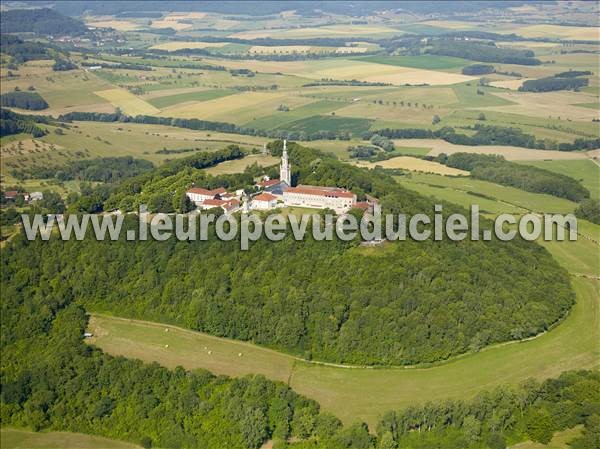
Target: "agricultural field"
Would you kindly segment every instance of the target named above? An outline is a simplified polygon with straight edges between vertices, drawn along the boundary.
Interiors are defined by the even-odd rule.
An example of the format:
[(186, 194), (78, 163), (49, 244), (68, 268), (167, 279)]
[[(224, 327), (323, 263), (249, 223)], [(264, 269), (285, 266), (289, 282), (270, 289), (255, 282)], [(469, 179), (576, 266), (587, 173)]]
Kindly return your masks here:
[(34, 432), (9, 428), (2, 428), (0, 431), (0, 442), (3, 449), (139, 449), (139, 446), (123, 442), (79, 433), (61, 432)]
[(456, 169), (434, 162), (407, 156), (399, 156), (383, 161), (368, 163), (359, 162), (358, 165), (372, 168), (379, 166), (384, 168), (397, 169), (397, 168), (411, 171), (451, 176), (467, 176), (470, 174), (463, 170)]
[(120, 109), (125, 113), (131, 115), (150, 115), (158, 113), (160, 111), (151, 105), (125, 90), (121, 89), (107, 89), (109, 90), (97, 91), (95, 94), (107, 100), (116, 107)]

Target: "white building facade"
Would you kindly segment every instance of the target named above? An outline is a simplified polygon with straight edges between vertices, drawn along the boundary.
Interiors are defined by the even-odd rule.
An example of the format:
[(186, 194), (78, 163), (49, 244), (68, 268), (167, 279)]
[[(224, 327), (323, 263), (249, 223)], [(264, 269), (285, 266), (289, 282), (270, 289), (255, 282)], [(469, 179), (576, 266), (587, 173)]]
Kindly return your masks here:
[(303, 185), (290, 188), (283, 192), (283, 198), (286, 206), (324, 209), (327, 208), (331, 209), (338, 213), (342, 213), (346, 212), (353, 207), (357, 200), (356, 195), (349, 191), (344, 189), (333, 187), (326, 187)]

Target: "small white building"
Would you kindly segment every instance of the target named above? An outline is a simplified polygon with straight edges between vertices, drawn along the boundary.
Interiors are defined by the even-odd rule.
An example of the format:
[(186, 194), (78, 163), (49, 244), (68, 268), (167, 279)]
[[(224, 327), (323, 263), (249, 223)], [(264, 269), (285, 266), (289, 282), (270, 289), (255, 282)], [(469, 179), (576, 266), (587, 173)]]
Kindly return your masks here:
[(29, 195), (29, 202), (39, 201), (43, 199), (43, 193), (38, 191), (34, 192), (31, 192)]
[(250, 208), (254, 210), (269, 210), (277, 207), (277, 202), (278, 198), (274, 195), (267, 192), (263, 192), (252, 198), (251, 205), (250, 203)]
[(351, 192), (342, 188), (332, 187), (325, 187), (305, 185), (300, 185), (288, 189), (283, 192), (283, 198), (286, 206), (291, 206), (323, 209), (328, 208), (333, 210), (337, 213), (342, 213), (346, 212), (353, 207), (357, 200), (357, 196)]

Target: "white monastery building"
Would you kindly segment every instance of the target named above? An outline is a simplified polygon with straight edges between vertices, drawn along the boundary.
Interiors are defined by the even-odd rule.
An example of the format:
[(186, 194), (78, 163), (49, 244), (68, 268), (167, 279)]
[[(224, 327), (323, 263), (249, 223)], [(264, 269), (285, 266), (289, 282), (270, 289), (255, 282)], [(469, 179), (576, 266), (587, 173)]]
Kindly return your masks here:
[(190, 188), (186, 193), (190, 200), (198, 205), (206, 200), (211, 199), (221, 199), (221, 196), (228, 194), (225, 188), (221, 188), (210, 190), (199, 188)]
[(256, 210), (268, 210), (277, 207), (277, 203), (278, 199), (277, 196), (267, 192), (263, 192), (258, 195), (253, 197), (252, 199), (250, 208)]
[(357, 200), (357, 196), (351, 192), (347, 190), (335, 187), (325, 187), (305, 185), (298, 185), (300, 186), (290, 188), (283, 192), (283, 198), (286, 206), (291, 206), (323, 209), (328, 208), (333, 210), (338, 213), (342, 213), (347, 211), (353, 207)]

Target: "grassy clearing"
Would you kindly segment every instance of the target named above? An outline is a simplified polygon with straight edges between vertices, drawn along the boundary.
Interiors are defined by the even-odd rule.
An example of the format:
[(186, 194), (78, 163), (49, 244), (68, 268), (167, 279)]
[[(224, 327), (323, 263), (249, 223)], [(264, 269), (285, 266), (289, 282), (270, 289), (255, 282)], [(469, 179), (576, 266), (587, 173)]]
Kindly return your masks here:
[(600, 166), (595, 163), (591, 160), (574, 160), (570, 161), (546, 161), (526, 162), (527, 165), (531, 165), (558, 173), (564, 174), (578, 180), (590, 191), (592, 198), (600, 198)]
[(320, 131), (336, 131), (347, 132), (358, 135), (370, 129), (372, 121), (360, 118), (329, 116), (312, 116), (286, 124), (282, 128), (293, 131), (303, 131), (307, 133), (312, 133)]
[(206, 90), (195, 92), (191, 92), (172, 95), (168, 95), (154, 98), (147, 100), (151, 105), (159, 109), (161, 109), (182, 103), (192, 101), (206, 101), (228, 96), (236, 93), (235, 91), (226, 89), (218, 89), (214, 90)]
[(247, 167), (255, 163), (261, 166), (266, 167), (278, 164), (280, 162), (280, 158), (274, 157), (269, 155), (265, 156), (257, 154), (258, 155), (249, 155), (241, 159), (232, 160), (223, 162), (215, 166), (206, 169), (206, 172), (215, 175), (242, 173), (245, 169)]
[(256, 128), (265, 129), (284, 128), (286, 124), (317, 115), (331, 113), (346, 105), (344, 103), (336, 101), (325, 101), (319, 101), (302, 106), (296, 108), (286, 112), (276, 112), (275, 114), (266, 116), (250, 122), (246, 125)]
[(132, 449), (139, 448), (140, 446), (100, 437), (77, 433), (65, 432), (33, 432), (8, 428), (2, 428), (0, 431), (0, 446), (4, 449)]
[(152, 105), (139, 98), (128, 91), (120, 88), (114, 88), (116, 89), (111, 89), (94, 92), (97, 95), (107, 100), (115, 106), (120, 108), (125, 113), (131, 115), (151, 115), (159, 113), (160, 111)]
[(359, 165), (371, 168), (378, 166), (385, 168), (395, 169), (396, 168), (420, 172), (454, 176), (469, 176), (469, 172), (453, 168), (434, 162), (408, 156), (399, 156), (387, 160), (369, 163), (360, 162)]

